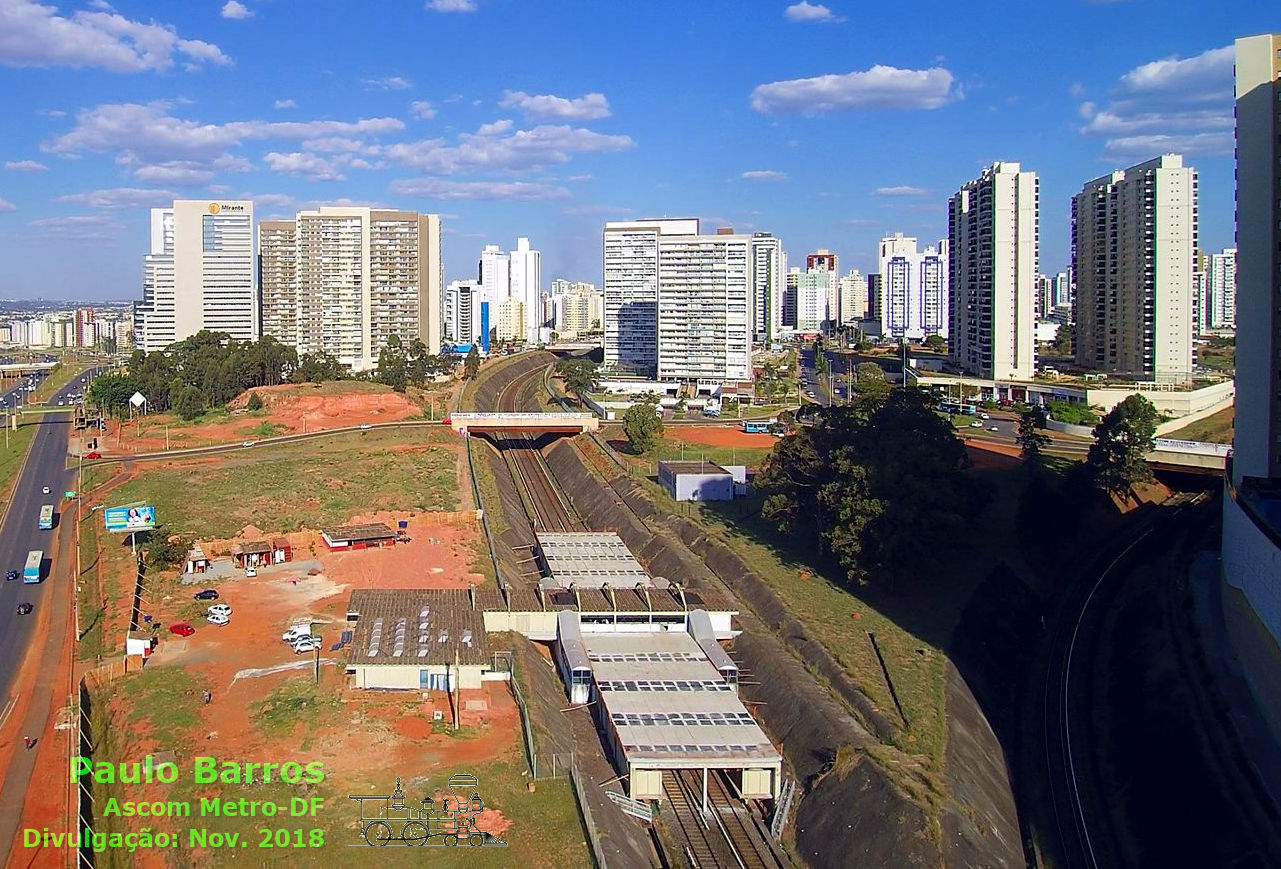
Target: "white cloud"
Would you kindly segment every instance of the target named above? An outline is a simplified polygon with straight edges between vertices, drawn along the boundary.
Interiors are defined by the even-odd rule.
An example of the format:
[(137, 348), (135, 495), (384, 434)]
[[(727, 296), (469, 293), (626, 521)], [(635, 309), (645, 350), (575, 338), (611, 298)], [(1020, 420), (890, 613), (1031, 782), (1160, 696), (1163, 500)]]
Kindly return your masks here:
[(254, 13), (246, 6), (238, 0), (227, 0), (221, 10), (221, 17), (226, 19), (239, 20), (247, 19), (253, 17)]
[(259, 193), (243, 192), (237, 198), (254, 201), (256, 208), (292, 208), (298, 203), (294, 197), (286, 194), (268, 193)]
[(1168, 58), (1143, 64), (1125, 73), (1112, 90), (1107, 105), (1101, 108), (1092, 102), (1083, 102), (1077, 112), (1087, 121), (1080, 130), (1084, 135), (1105, 137), (1104, 152), (1113, 157), (1148, 157), (1171, 151), (1192, 155), (1227, 155), (1233, 151), (1233, 46), (1224, 46), (1186, 59)]
[(756, 111), (768, 114), (815, 114), (829, 111), (853, 109), (936, 109), (961, 96), (960, 88), (953, 89), (953, 74), (940, 66), (922, 70), (901, 69), (889, 66), (877, 65), (865, 71), (856, 71), (841, 75), (832, 74), (810, 78), (774, 82), (757, 86), (752, 93), (752, 106)]
[(41, 172), (49, 170), (47, 166), (36, 161), (30, 160), (22, 160), (20, 161), (6, 161), (4, 165), (5, 169), (10, 171), (29, 172)]
[(395, 194), (418, 196), (431, 199), (450, 200), (544, 200), (570, 197), (570, 191), (563, 187), (544, 184), (518, 181), (505, 182), (491, 181), (456, 181), (433, 178), (395, 180), (390, 186), (390, 191)]
[(786, 20), (793, 23), (837, 23), (845, 20), (835, 15), (827, 6), (820, 4), (812, 4), (804, 0), (787, 7), (784, 13)]
[(16, 210), (17, 206), (0, 196), (0, 212), (11, 212)]
[(139, 163), (160, 163), (177, 159), (211, 163), (248, 140), (300, 140), (332, 136), (375, 135), (403, 130), (405, 124), (397, 118), (370, 118), (350, 122), (330, 121), (270, 122), (256, 120), (231, 122), (223, 124), (205, 124), (173, 116), (169, 111), (171, 104), (158, 100), (152, 103), (103, 104), (77, 113), (75, 128), (42, 147), (49, 152), (70, 156), (88, 152), (117, 152)]
[(301, 143), (303, 148), (308, 151), (330, 153), (355, 153), (362, 152), (373, 153), (376, 149), (359, 139), (340, 137), (325, 137), (305, 140)]
[(160, 189), (128, 188), (119, 188), (103, 189), (58, 197), (58, 202), (70, 202), (84, 204), (97, 208), (110, 209), (135, 209), (147, 207), (157, 207), (171, 204), (179, 196), (171, 191)]
[(295, 108), (298, 106), (294, 99), (281, 99), (275, 101), (273, 107), (278, 110), (282, 109)]
[(224, 155), (208, 163), (196, 161), (166, 161), (149, 164), (137, 164), (133, 155), (123, 154), (117, 158), (117, 163), (124, 165), (135, 165), (134, 176), (138, 181), (153, 184), (175, 184), (185, 186), (205, 185), (211, 182), (217, 172), (245, 172), (254, 169), (253, 164), (245, 158), (229, 155)]
[(403, 90), (413, 88), (413, 82), (403, 76), (388, 76), (375, 79), (362, 79), (362, 83), (367, 87), (372, 89), (391, 90)]
[(106, 215), (73, 215), (38, 219), (27, 222), (29, 226), (58, 228), (65, 227), (110, 226), (119, 225), (116, 220)]
[(173, 26), (135, 21), (111, 11), (76, 10), (70, 17), (59, 16), (57, 7), (42, 5), (31, 0), (1, 0), (0, 5), (0, 63), (12, 66), (100, 68), (119, 73), (168, 70), (174, 66), (176, 54), (185, 57), (187, 68), (198, 67), (199, 63), (230, 64), (230, 60), (217, 46), (203, 41), (182, 39)]
[(788, 176), (786, 172), (775, 170), (749, 170), (742, 173), (740, 177), (746, 180), (780, 181), (786, 180)]
[(477, 6), (475, 0), (429, 0), (425, 6), (426, 10), (445, 13), (468, 13), (477, 11)]
[(616, 152), (634, 147), (636, 143), (629, 136), (600, 134), (590, 130), (562, 125), (540, 125), (528, 130), (515, 129), (511, 120), (501, 120), (480, 126), (475, 134), (460, 134), (458, 145), (448, 146), (440, 139), (387, 145), (379, 149), (379, 153), (395, 162), (436, 174), (447, 174), (474, 169), (529, 170), (568, 162), (575, 154)]
[(436, 116), (437, 111), (429, 101), (413, 101), (410, 106), (411, 114), (419, 119), (430, 120)]
[(607, 99), (602, 93), (589, 93), (581, 97), (567, 98), (548, 94), (538, 95), (531, 95), (521, 91), (513, 91), (507, 90), (499, 104), (503, 108), (515, 108), (523, 112), (527, 118), (538, 120), (593, 120), (609, 117), (611, 113)]
[(345, 162), (336, 158), (327, 158), (314, 154), (298, 152), (285, 153), (269, 152), (262, 159), (272, 171), (303, 176), (311, 180), (324, 181), (344, 181), (346, 177), (341, 170), (341, 165)]
[(874, 195), (881, 196), (897, 197), (906, 196), (917, 196), (927, 194), (929, 191), (923, 188), (906, 185), (879, 187), (874, 191)]

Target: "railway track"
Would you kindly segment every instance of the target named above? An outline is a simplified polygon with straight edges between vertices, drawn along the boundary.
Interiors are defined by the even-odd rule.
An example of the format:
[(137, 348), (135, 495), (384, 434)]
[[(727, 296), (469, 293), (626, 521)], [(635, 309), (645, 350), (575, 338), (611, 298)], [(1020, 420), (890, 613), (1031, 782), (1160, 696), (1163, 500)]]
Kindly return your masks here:
[[(508, 465), (513, 478), (522, 491), (522, 500), (529, 520), (535, 531), (584, 531), (584, 526), (553, 479), (535, 437), (523, 432), (508, 432), (497, 440), (499, 449)], [(502, 388), (498, 397), (498, 412), (517, 412), (524, 393), (536, 386), (543, 370), (537, 369), (513, 380)]]
[(681, 835), (684, 860), (698, 869), (788, 869), (788, 864), (778, 856), (763, 838), (743, 802), (732, 795), (731, 787), (722, 771), (709, 771), (707, 786), (707, 814), (702, 812), (702, 773), (698, 770), (681, 770), (663, 774), (664, 790), (673, 820), (674, 831)]

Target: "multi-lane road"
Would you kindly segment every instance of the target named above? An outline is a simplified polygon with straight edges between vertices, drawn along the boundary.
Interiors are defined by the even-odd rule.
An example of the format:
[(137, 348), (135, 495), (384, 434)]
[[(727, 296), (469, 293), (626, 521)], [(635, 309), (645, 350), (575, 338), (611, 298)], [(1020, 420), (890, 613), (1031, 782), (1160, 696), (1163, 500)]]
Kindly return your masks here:
[[(55, 564), (54, 548), (64, 511), (63, 494), (73, 482), (73, 472), (67, 468), (68, 444), (72, 416), (68, 410), (29, 415), (27, 424), (37, 426), (27, 459), (17, 480), (0, 532), (0, 575), (14, 569), (20, 576), (15, 580), (4, 580), (0, 592), (0, 710), (8, 704), (15, 677), (31, 641), (37, 620), (52, 583), (69, 581), (67, 565)], [(21, 575), (27, 555), (32, 549), (45, 552), (43, 580), (40, 584), (25, 584)], [(38, 523), (39, 508), (46, 504), (55, 504), (56, 518), (54, 530), (39, 530)], [(48, 401), (56, 407), (58, 401), (68, 401), (68, 396), (85, 388), (79, 377), (75, 378)], [(17, 614), (18, 605), (25, 602), (32, 603), (35, 609), (30, 615)]]

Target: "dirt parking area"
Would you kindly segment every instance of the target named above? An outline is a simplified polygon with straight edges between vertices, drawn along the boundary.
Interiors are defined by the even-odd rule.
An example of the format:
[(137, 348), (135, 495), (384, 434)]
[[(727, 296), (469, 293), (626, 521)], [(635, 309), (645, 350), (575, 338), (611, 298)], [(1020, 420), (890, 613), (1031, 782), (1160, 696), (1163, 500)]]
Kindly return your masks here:
[(664, 436), (669, 439), (713, 446), (735, 448), (772, 449), (779, 439), (769, 434), (746, 433), (736, 426), (684, 425), (669, 425), (664, 428)]

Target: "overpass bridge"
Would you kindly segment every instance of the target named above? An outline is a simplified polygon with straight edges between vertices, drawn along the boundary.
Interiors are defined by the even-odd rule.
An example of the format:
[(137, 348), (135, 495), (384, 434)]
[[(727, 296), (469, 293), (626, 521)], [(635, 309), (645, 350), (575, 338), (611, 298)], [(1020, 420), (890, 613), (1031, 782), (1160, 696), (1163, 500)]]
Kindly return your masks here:
[(43, 371), (48, 372), (57, 366), (59, 362), (31, 362), (0, 364), (0, 377), (7, 378), (12, 378)]
[(1154, 467), (1175, 471), (1221, 475), (1224, 471), (1227, 459), (1231, 451), (1231, 445), (1173, 439), (1156, 438), (1155, 447), (1146, 457), (1148, 463)]
[(461, 435), (496, 432), (527, 432), (532, 434), (551, 433), (577, 434), (588, 431), (598, 431), (599, 419), (591, 413), (576, 412), (455, 412), (445, 422)]

